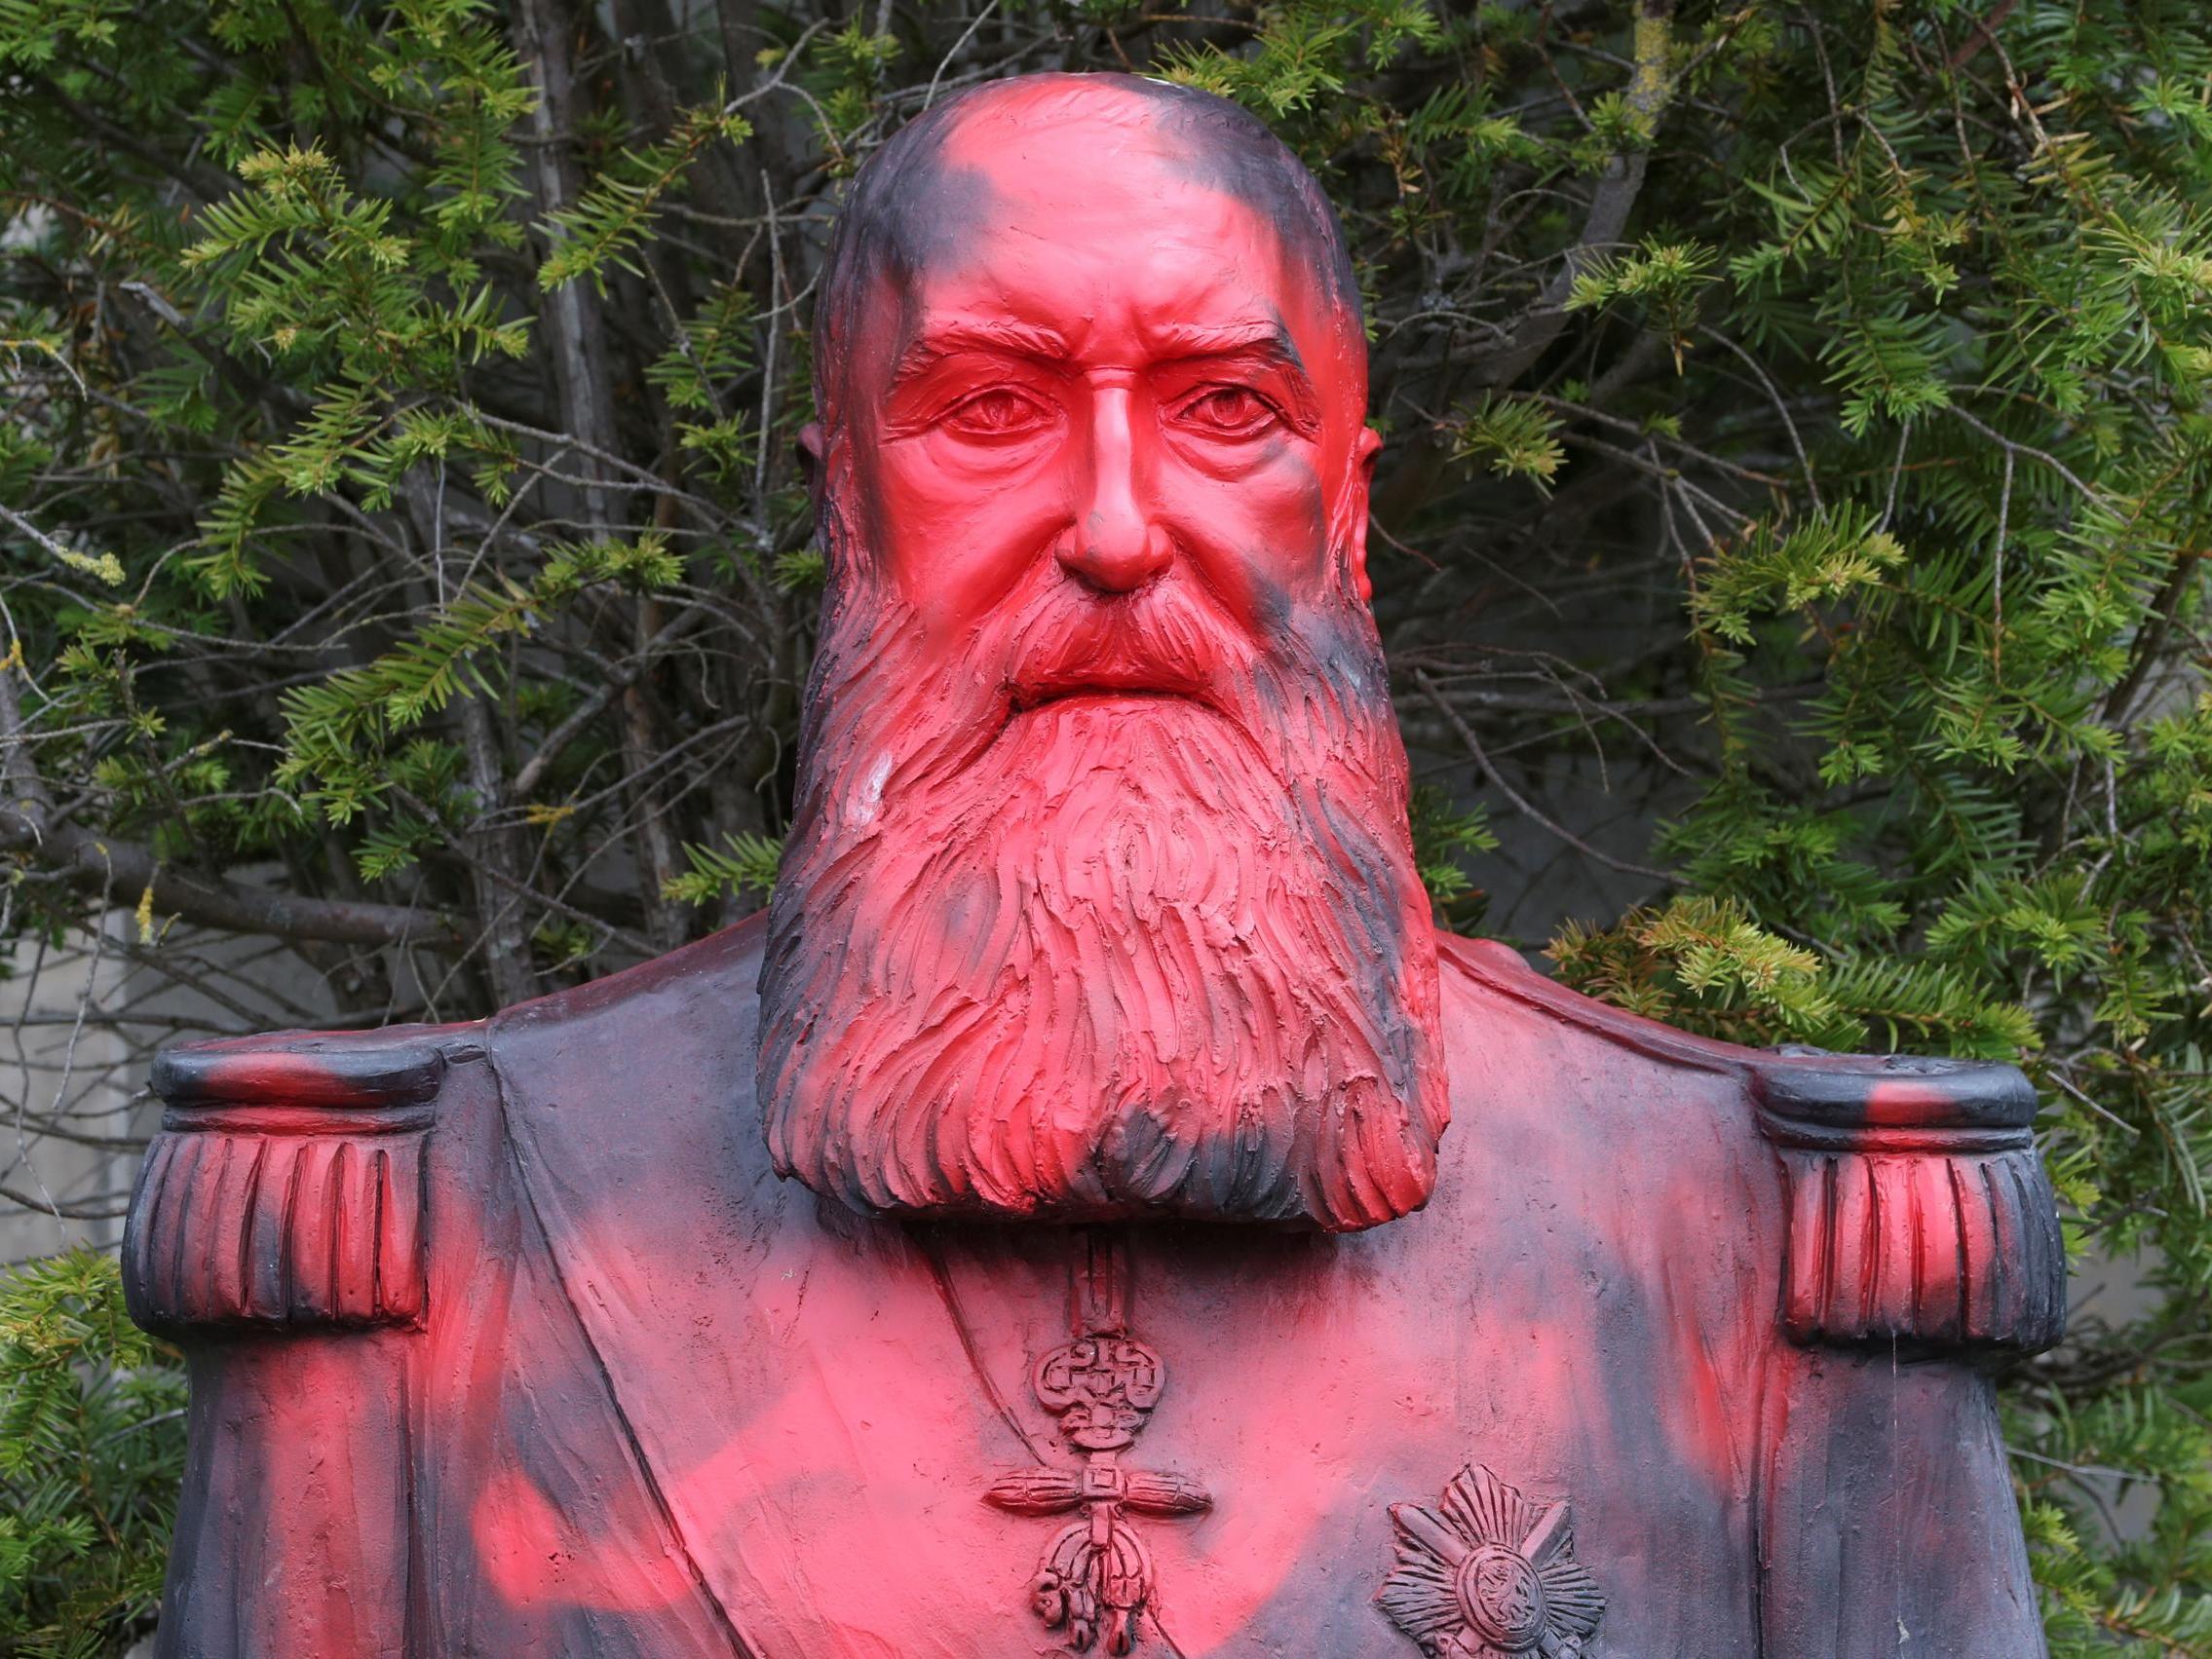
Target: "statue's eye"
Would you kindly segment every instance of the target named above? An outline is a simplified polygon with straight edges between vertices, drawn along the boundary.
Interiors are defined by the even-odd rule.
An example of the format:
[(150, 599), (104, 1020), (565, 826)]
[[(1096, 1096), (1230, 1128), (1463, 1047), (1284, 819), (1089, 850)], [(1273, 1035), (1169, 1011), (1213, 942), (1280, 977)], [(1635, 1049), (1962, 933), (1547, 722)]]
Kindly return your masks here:
[(1177, 421), (1201, 434), (1213, 437), (1239, 438), (1256, 436), (1276, 427), (1280, 417), (1272, 402), (1247, 387), (1222, 386), (1209, 389), (1184, 403), (1176, 412)]
[(1051, 420), (1050, 411), (1036, 398), (1004, 387), (983, 391), (959, 402), (942, 417), (941, 424), (965, 437), (987, 439), (1006, 439), (1028, 435), (1040, 431)]

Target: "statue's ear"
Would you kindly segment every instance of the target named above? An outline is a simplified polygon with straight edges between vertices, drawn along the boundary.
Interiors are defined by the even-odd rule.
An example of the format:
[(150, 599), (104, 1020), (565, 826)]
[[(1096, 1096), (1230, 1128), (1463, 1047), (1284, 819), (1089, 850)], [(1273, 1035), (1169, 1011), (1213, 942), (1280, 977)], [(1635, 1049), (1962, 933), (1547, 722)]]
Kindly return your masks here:
[(1355, 445), (1352, 509), (1348, 545), (1353, 582), (1362, 603), (1371, 602), (1373, 590), (1367, 565), (1367, 546), (1371, 489), (1383, 439), (1373, 428), (1363, 426)]
[(824, 432), (820, 422), (808, 422), (801, 429), (797, 436), (799, 462), (802, 474), (811, 492), (818, 492), (820, 484), (824, 448)]

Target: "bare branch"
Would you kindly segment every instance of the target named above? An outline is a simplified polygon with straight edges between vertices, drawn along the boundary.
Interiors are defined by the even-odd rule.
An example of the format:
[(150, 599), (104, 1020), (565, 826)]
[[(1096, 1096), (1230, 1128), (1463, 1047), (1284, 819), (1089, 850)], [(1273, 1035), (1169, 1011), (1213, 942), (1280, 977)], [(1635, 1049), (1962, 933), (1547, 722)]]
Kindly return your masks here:
[(1425, 671), (1416, 670), (1412, 677), (1427, 698), (1462, 740), (1480, 773), (1522, 814), (1570, 847), (1603, 866), (1624, 873), (1646, 876), (1670, 884), (1680, 881), (1679, 874), (1617, 858), (1594, 848), (1543, 812), (1504, 779), (1472, 730)]
[(1614, 156), (1597, 181), (1580, 235), (1537, 303), (1521, 316), (1505, 342), (1470, 354), (1476, 384), (1491, 386), (1509, 384), (1526, 372), (1559, 336), (1568, 320), (1566, 305), (1576, 281), (1600, 250), (1619, 244), (1643, 184), (1649, 161), (1649, 141), (1674, 95), (1668, 61), (1674, 0), (1641, 0), (1635, 33), (1635, 66), (1626, 98), (1643, 128), (1646, 141)]

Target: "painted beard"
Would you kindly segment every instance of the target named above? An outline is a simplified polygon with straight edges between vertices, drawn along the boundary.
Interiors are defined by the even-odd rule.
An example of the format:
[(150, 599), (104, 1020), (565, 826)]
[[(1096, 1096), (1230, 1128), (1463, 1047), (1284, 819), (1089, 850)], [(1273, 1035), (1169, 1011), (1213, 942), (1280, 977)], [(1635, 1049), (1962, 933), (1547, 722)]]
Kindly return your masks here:
[(1406, 769), (1371, 623), (1350, 594), (1285, 622), (1264, 652), (1176, 570), (1136, 594), (1100, 599), (1050, 568), (1001, 605), (958, 663), (926, 666), (919, 620), (847, 551), (810, 687), (798, 811), (773, 903), (762, 978), (757, 1083), (777, 1170), (860, 1212), (1087, 1221), (1155, 1216), (1366, 1228), (1417, 1209), (1430, 1193), (1446, 1112), (1433, 937), (1406, 829)]

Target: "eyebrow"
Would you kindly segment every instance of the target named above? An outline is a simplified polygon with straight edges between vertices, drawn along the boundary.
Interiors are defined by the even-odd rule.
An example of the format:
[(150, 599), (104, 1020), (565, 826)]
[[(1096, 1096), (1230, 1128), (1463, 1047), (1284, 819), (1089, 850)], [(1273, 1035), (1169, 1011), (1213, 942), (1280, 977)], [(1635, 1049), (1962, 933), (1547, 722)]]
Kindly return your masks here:
[(1189, 356), (1214, 356), (1262, 349), (1303, 373), (1303, 364), (1286, 329), (1278, 321), (1264, 319), (1216, 324), (1169, 322), (1146, 330), (1148, 337), (1160, 348)]
[(895, 386), (922, 371), (943, 358), (962, 351), (981, 351), (1003, 355), (1012, 355), (1062, 362), (1073, 354), (1066, 338), (1053, 329), (1010, 319), (954, 318), (932, 322), (901, 353), (892, 380)]

